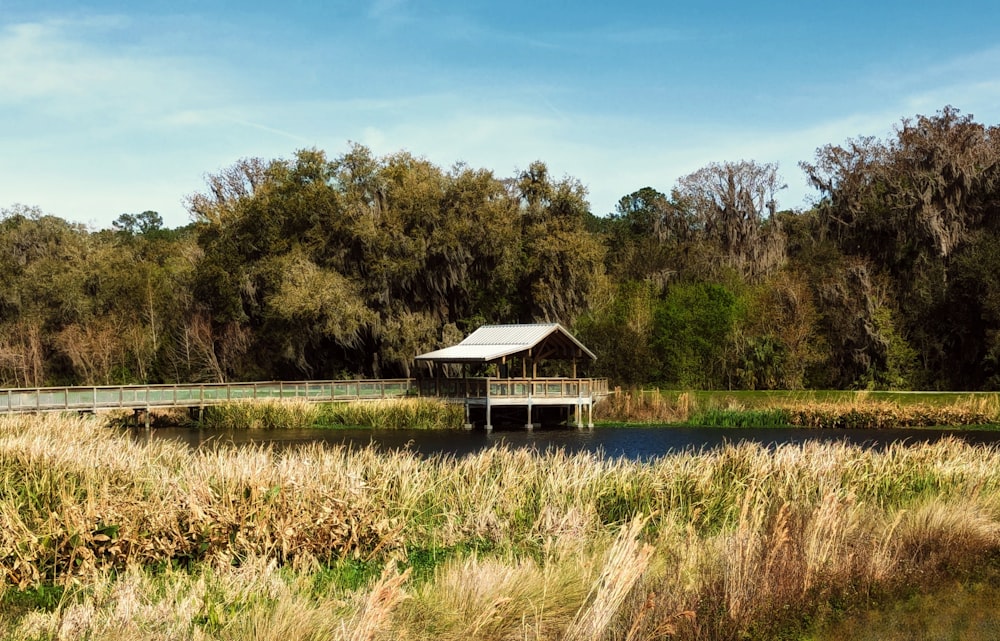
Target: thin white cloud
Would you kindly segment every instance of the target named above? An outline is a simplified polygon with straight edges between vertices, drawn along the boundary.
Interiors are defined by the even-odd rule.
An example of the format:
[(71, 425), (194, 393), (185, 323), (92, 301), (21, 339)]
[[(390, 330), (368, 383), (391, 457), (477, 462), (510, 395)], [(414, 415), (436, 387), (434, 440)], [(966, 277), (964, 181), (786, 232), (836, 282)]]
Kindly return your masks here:
[(272, 134), (282, 137), (298, 145), (308, 146), (311, 142), (308, 137), (288, 131), (282, 128), (274, 127), (268, 125), (239, 118), (232, 118), (231, 120), (234, 124)]
[(693, 40), (692, 34), (679, 29), (649, 26), (621, 28), (613, 28), (607, 31), (587, 33), (587, 38), (611, 42), (621, 45), (662, 45)]
[(414, 19), (409, 10), (408, 4), (407, 0), (373, 0), (368, 11), (368, 17), (372, 20), (374, 20), (380, 29), (389, 30), (396, 29), (405, 25), (412, 23)]
[[(115, 16), (105, 18), (40, 21), (0, 27), (0, 114), (4, 152), (0, 160), (0, 195), (73, 219), (109, 222), (122, 212), (156, 209), (173, 225), (186, 223), (182, 197), (202, 187), (202, 173), (217, 171), (244, 156), (287, 157), (297, 148), (318, 146), (336, 157), (354, 139), (383, 155), (404, 149), (446, 168), (460, 161), (507, 176), (539, 159), (547, 163), (554, 176), (573, 175), (588, 187), (594, 213), (609, 213), (621, 196), (647, 185), (668, 192), (677, 179), (711, 162), (744, 159), (779, 163), (789, 189), (781, 194), (782, 206), (800, 206), (810, 192), (796, 163), (811, 160), (817, 147), (862, 135), (888, 136), (901, 118), (953, 105), (985, 122), (1000, 121), (1000, 48), (977, 52), (922, 70), (875, 69), (841, 82), (836, 94), (819, 89), (799, 100), (802, 112), (768, 127), (748, 125), (712, 105), (698, 105), (687, 97), (608, 112), (594, 111), (583, 88), (546, 86), (540, 76), (503, 80), (502, 64), (476, 84), (448, 85), (449, 67), (429, 68), (428, 78), (445, 88), (432, 92), (422, 80), (409, 87), (376, 87), (378, 94), (337, 93), (337, 82), (315, 83), (307, 94), (281, 91), (249, 72), (231, 77), (217, 65), (238, 63), (220, 58), (220, 62), (173, 53), (145, 42), (128, 19)], [(454, 16), (435, 23), (443, 32), (461, 25), (463, 37), (535, 47), (578, 47), (587, 41), (581, 34), (555, 32), (535, 38), (501, 31)], [(405, 0), (378, 0), (370, 5), (368, 16), (389, 28), (402, 20), (424, 20)], [(683, 38), (683, 34), (659, 28), (611, 29), (602, 35), (606, 40), (653, 44)], [(885, 94), (860, 106), (849, 101), (874, 85), (882, 87)], [(129, 46), (107, 44), (133, 33)], [(822, 101), (824, 119), (808, 115)], [(357, 69), (378, 79), (379, 69)]]
[(104, 18), (93, 17), (76, 21), (65, 19), (6, 25), (0, 31), (0, 108), (27, 109), (54, 117), (75, 118), (97, 112), (116, 119), (166, 117), (174, 110), (182, 111), (181, 105), (209, 101), (216, 97), (220, 82), (204, 70), (204, 64), (159, 52), (146, 50), (138, 45), (115, 45), (117, 41), (129, 35), (134, 26), (126, 18), (111, 16)]

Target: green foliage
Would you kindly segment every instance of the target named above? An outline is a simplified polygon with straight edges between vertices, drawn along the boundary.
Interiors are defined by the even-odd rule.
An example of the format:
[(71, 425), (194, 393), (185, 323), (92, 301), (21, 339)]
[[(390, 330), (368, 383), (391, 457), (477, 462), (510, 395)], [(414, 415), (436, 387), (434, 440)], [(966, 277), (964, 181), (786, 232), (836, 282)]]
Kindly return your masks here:
[(781, 384), (787, 382), (785, 375), (786, 369), (793, 366), (788, 356), (785, 346), (775, 337), (770, 335), (748, 337), (742, 344), (737, 359), (735, 373), (742, 387), (749, 389), (777, 389), (789, 386)]
[[(857, 380), (863, 384), (921, 385), (981, 388), (991, 376), (984, 343), (998, 325), (976, 314), (975, 304), (969, 305), (971, 289), (989, 289), (990, 277), (965, 270), (962, 257), (977, 252), (997, 236), (995, 216), (1000, 175), (1000, 152), (996, 127), (983, 126), (949, 106), (935, 114), (903, 120), (890, 140), (880, 141), (870, 137), (848, 141), (844, 146), (827, 146), (817, 151), (815, 164), (801, 164), (812, 182), (824, 195), (816, 210), (822, 234), (832, 239), (840, 251), (858, 260), (888, 291), (886, 304), (871, 306), (861, 317), (864, 321), (846, 332), (860, 358), (850, 369), (863, 371)], [(893, 309), (893, 335), (878, 337), (866, 329), (889, 325), (874, 315), (881, 306)]]
[(759, 410), (745, 409), (709, 409), (692, 415), (686, 423), (695, 426), (741, 428), (785, 427), (791, 425), (791, 418), (789, 412), (783, 409), (763, 409)]
[(357, 590), (377, 578), (383, 565), (376, 561), (348, 558), (343, 558), (315, 571), (311, 577), (312, 593), (317, 596), (329, 593), (334, 589), (349, 591)]
[(742, 307), (736, 295), (724, 285), (699, 283), (688, 285), (678, 285), (671, 288), (656, 313), (655, 324), (656, 347), (662, 355), (666, 379), (681, 388), (700, 389), (728, 387), (729, 363), (732, 355), (734, 330), (742, 312)]
[(205, 251), (196, 279), (198, 296), (210, 316), (213, 352), (224, 351), (220, 333), (248, 336), (235, 358), (219, 359), (223, 377), (244, 376), (250, 367), (288, 375), (330, 376), (345, 371), (374, 376), (410, 373), (413, 356), (441, 346), (444, 328), (478, 315), (492, 322), (552, 319), (569, 324), (584, 308), (602, 276), (603, 247), (585, 228), (587, 208), (582, 187), (572, 180), (552, 182), (544, 165), (536, 162), (521, 183), (524, 192), (518, 197), (490, 173), (459, 167), (449, 173), (404, 152), (379, 159), (359, 145), (331, 162), (318, 150), (300, 151), (294, 159), (236, 166), (210, 182), (227, 187), (234, 178), (238, 189), (217, 189), (223, 198), (196, 197), (192, 203), (204, 222), (198, 227), (199, 243)]
[(688, 388), (1000, 389), (1000, 218), (1000, 131), (947, 107), (936, 114), (902, 121), (888, 140), (865, 137), (822, 148), (802, 167), (822, 197), (809, 211), (776, 211), (776, 196), (784, 187), (773, 162), (715, 162), (678, 180), (669, 192), (646, 186), (625, 195), (608, 219), (591, 214), (585, 186), (571, 177), (556, 178), (542, 160), (507, 178), (460, 164), (446, 171), (406, 151), (381, 157), (359, 144), (332, 158), (319, 149), (303, 149), (282, 160), (243, 159), (207, 178), (206, 189), (187, 200), (194, 224), (170, 231), (155, 210), (120, 214), (110, 229), (95, 232), (24, 205), (0, 210), (0, 386), (274, 379), (411, 376), (414, 355), (447, 345), (484, 323), (557, 321), (574, 328), (599, 357), (595, 370), (622, 385), (664, 381)]
[(126, 236), (131, 237), (137, 235), (147, 236), (156, 234), (162, 230), (163, 220), (161, 215), (157, 212), (148, 210), (138, 214), (122, 213), (112, 224), (115, 229)]
[(996, 560), (991, 560), (979, 571), (987, 573), (989, 581), (964, 583), (950, 581), (925, 593), (909, 593), (899, 600), (890, 602), (879, 601), (860, 611), (841, 613), (839, 617), (825, 622), (808, 638), (812, 641), (830, 641), (842, 639), (852, 639), (858, 641), (905, 641), (918, 638), (931, 639), (959, 639), (974, 641), (995, 639), (1000, 629), (1000, 623), (994, 606), (1000, 596), (996, 586)]
[(581, 340), (598, 356), (594, 374), (610, 377), (619, 384), (631, 385), (661, 379), (660, 363), (654, 348), (654, 317), (657, 301), (652, 286), (647, 283), (635, 282), (620, 283), (610, 299), (579, 319), (575, 327)]
[(0, 608), (7, 615), (35, 610), (49, 612), (56, 610), (62, 603), (66, 587), (58, 585), (40, 585), (33, 587), (29, 587), (22, 590), (4, 589), (0, 598)]

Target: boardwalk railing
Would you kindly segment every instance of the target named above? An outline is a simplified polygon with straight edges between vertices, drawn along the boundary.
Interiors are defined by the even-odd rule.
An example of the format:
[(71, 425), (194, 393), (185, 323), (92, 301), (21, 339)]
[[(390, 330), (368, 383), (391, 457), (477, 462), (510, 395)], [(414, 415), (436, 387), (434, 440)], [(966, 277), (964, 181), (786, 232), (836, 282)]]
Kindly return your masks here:
[(467, 379), (426, 379), (419, 382), (420, 396), (436, 396), (448, 398), (505, 399), (553, 399), (602, 398), (608, 395), (608, 380), (601, 378), (551, 378), (541, 379), (519, 378), (471, 378)]
[(523, 379), (470, 378), (466, 379), (402, 379), (196, 384), (28, 388), (0, 390), (0, 413), (64, 411), (95, 411), (117, 409), (144, 410), (171, 407), (202, 407), (243, 400), (270, 399), (299, 399), (312, 402), (333, 402), (398, 398), (417, 395), (450, 399), (563, 399), (590, 398), (596, 400), (608, 394), (608, 379), (570, 378)]
[(384, 380), (360, 380), (238, 383), (131, 386), (62, 387), (0, 390), (0, 413), (59, 411), (93, 411), (115, 409), (144, 409), (170, 407), (201, 407), (241, 400), (262, 399), (300, 399), (313, 402), (331, 402), (398, 398), (413, 394), (415, 380), (411, 379), (388, 379)]

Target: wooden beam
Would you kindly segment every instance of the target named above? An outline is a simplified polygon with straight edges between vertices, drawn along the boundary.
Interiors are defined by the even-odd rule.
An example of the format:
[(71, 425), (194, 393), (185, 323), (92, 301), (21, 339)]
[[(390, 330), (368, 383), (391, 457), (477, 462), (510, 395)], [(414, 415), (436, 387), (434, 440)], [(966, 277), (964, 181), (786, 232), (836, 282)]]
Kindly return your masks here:
[(557, 349), (553, 347), (549, 346), (545, 346), (545, 349), (541, 350), (537, 357), (538, 360), (544, 360), (557, 353)]

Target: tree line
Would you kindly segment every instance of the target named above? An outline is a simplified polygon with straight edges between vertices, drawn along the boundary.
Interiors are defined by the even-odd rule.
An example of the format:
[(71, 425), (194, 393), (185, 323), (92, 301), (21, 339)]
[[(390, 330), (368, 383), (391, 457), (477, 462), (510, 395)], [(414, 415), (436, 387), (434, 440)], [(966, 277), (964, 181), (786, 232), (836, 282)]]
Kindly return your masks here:
[(334, 159), (317, 149), (300, 150), (291, 159), (245, 159), (206, 179), (206, 188), (187, 200), (193, 223), (169, 230), (155, 211), (121, 215), (110, 229), (95, 231), (22, 205), (0, 211), (0, 383), (4, 386), (412, 376), (415, 355), (456, 342), (483, 323), (561, 321), (599, 356), (589, 373), (610, 376), (616, 384), (656, 383), (685, 388), (769, 388), (1000, 389), (1000, 134), (948, 106), (934, 115), (903, 120), (886, 140), (866, 136), (822, 148), (801, 167), (820, 197), (804, 211), (777, 211), (775, 202), (783, 184), (775, 164), (747, 161), (714, 163), (676, 181), (669, 194), (647, 186), (625, 196), (607, 218), (591, 214), (584, 185), (570, 177), (556, 178), (542, 161), (508, 178), (460, 164), (446, 170), (406, 152), (380, 157), (358, 144)]

